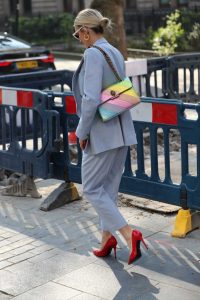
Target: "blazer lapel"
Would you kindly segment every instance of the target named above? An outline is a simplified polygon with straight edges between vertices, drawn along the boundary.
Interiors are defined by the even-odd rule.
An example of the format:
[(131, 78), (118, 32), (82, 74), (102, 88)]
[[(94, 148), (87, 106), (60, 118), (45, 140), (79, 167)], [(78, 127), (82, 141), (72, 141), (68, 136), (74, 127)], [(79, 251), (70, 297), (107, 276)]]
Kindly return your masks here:
[(73, 86), (73, 82), (75, 82), (79, 73), (81, 68), (84, 61), (84, 58), (82, 58), (78, 67), (73, 76), (72, 81), (72, 88)]
[(80, 95), (80, 91), (78, 81), (78, 75), (80, 71), (84, 61), (84, 59), (82, 58), (80, 63), (78, 67), (73, 76), (72, 81), (72, 90), (74, 94), (77, 106), (77, 114), (80, 118), (81, 108), (81, 100), (82, 100)]

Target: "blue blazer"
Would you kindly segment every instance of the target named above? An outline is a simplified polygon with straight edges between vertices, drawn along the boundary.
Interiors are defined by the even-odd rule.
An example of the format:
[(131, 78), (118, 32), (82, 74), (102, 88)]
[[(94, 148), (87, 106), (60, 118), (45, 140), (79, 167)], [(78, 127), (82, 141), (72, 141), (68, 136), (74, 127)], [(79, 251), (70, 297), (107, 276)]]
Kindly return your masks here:
[[(120, 117), (116, 117), (106, 122), (102, 122), (97, 110), (97, 108), (100, 103), (100, 97), (101, 91), (110, 85), (116, 82), (116, 78), (103, 55), (98, 49), (92, 47), (85, 50), (84, 55), (77, 70), (74, 75), (72, 83), (72, 90), (73, 90), (77, 106), (77, 114), (80, 118), (76, 133), (79, 139), (85, 139), (90, 138), (84, 151), (87, 153), (92, 155), (119, 147), (132, 145), (137, 143), (133, 122), (131, 116), (130, 111), (127, 111), (121, 114)], [(100, 47), (108, 54), (121, 78), (125, 78), (125, 65), (123, 57), (120, 52), (103, 38), (101, 38), (93, 44)]]

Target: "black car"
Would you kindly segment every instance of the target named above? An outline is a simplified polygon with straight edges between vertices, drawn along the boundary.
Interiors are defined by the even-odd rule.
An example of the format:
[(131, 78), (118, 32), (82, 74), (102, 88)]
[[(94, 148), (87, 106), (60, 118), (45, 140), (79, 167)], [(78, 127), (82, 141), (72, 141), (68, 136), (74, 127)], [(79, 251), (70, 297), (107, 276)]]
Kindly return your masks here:
[(36, 71), (45, 70), (54, 70), (55, 68), (54, 61), (54, 57), (52, 53), (44, 47), (40, 46), (34, 46), (20, 39), (6, 33), (0, 33), (0, 75), (15, 73), (20, 73)]

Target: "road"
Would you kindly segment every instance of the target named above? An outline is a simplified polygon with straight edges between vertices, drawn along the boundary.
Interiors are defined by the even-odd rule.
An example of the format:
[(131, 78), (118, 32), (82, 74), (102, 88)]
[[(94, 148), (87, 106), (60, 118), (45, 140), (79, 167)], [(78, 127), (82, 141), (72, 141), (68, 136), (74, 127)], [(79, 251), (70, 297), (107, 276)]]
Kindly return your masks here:
[(66, 59), (62, 59), (56, 58), (55, 62), (56, 68), (56, 69), (60, 70), (65, 69), (70, 70), (74, 70), (72, 71), (76, 70), (80, 62), (80, 60), (74, 60)]

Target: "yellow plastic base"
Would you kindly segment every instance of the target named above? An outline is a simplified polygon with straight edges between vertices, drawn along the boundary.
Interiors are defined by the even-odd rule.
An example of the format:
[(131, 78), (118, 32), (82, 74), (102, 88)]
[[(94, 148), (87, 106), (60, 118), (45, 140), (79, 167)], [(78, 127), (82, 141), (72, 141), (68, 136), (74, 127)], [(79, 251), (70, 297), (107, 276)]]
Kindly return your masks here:
[(69, 190), (71, 190), (71, 201), (76, 200), (80, 200), (80, 197), (77, 189), (75, 185), (73, 184), (75, 183), (70, 182), (69, 185)]
[(192, 224), (191, 213), (189, 209), (187, 210), (180, 209), (178, 212), (175, 222), (174, 230), (173, 230), (171, 234), (173, 237), (177, 237), (181, 238), (186, 236), (186, 234), (192, 230)]

